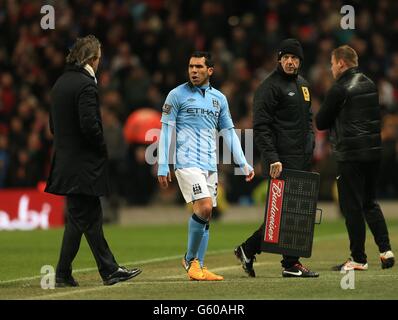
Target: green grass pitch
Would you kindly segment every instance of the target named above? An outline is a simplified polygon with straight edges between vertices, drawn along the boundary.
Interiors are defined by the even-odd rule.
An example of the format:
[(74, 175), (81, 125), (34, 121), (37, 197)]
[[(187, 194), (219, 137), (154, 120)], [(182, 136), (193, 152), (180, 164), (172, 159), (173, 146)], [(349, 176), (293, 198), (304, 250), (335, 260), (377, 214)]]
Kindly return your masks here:
[[(342, 290), (340, 283), (345, 274), (329, 271), (332, 265), (343, 262), (349, 255), (348, 248), (348, 239), (343, 221), (325, 221), (320, 225), (315, 227), (315, 236), (311, 258), (302, 260), (303, 264), (319, 272), (321, 277), (314, 279), (301, 279), (281, 278), (280, 255), (264, 253), (258, 256), (254, 266), (257, 274), (257, 278), (248, 278), (233, 254), (234, 247), (248, 237), (259, 225), (252, 223), (234, 223), (214, 222), (211, 226), (209, 249), (206, 263), (209, 269), (224, 275), (225, 280), (220, 282), (199, 282), (189, 281), (181, 265), (181, 259), (186, 249), (187, 233), (187, 225), (105, 226), (105, 234), (118, 262), (130, 266), (137, 266), (143, 270), (142, 274), (132, 280), (109, 287), (103, 286), (94, 261), (85, 239), (82, 239), (81, 248), (74, 262), (74, 275), (81, 285), (77, 288), (51, 289), (43, 290), (40, 285), (41, 277), (40, 270), (43, 265), (56, 265), (62, 237), (63, 229), (16, 232), (4, 231), (0, 232), (0, 299), (148, 299), (152, 300), (235, 299), (393, 299), (398, 299), (398, 266), (385, 270), (381, 269), (376, 246), (369, 231), (366, 245), (369, 263), (369, 270), (364, 272), (355, 272), (355, 289)], [(390, 219), (388, 223), (393, 250), (398, 248), (398, 220)]]

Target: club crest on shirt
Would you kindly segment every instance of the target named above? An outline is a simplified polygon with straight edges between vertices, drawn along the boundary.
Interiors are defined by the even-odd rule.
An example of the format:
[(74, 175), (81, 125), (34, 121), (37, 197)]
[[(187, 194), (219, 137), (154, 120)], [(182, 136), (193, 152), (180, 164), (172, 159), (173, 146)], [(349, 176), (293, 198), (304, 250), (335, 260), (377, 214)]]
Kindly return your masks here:
[(303, 94), (305, 102), (306, 101), (310, 101), (310, 95), (308, 87), (302, 86), (304, 87), (301, 87)]
[(213, 107), (217, 109), (221, 108), (220, 107), (220, 105), (219, 101), (213, 98), (212, 100), (213, 104)]
[(172, 106), (168, 104), (164, 104), (162, 108), (162, 112), (165, 114), (170, 114)]

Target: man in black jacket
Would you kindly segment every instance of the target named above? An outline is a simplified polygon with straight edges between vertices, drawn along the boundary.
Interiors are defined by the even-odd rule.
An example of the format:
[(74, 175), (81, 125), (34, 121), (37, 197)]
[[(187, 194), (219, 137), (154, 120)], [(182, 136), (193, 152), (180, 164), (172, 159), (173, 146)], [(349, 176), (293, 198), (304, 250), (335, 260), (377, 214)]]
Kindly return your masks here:
[[(265, 79), (256, 91), (254, 98), (254, 112), (253, 117), (254, 139), (261, 154), (262, 166), (264, 175), (277, 178), (284, 168), (291, 169), (310, 171), (312, 155), (314, 144), (314, 136), (312, 128), (311, 98), (307, 81), (298, 74), (298, 70), (303, 61), (303, 51), (300, 43), (295, 39), (287, 39), (282, 42), (278, 51), (278, 67), (270, 76)], [(261, 239), (264, 222), (257, 231), (243, 243), (235, 249), (235, 254), (242, 264), (243, 269), (252, 277), (256, 276), (252, 265), (256, 255), (261, 253)], [(320, 275), (304, 267), (299, 261), (299, 257), (284, 256), (281, 262), (283, 269), (282, 273), (283, 277), (317, 277)]]
[(327, 94), (324, 102), (316, 117), (316, 123), (319, 130), (331, 129), (332, 142), (337, 161), (337, 183), (340, 207), (345, 219), (350, 242), (351, 257), (344, 263), (334, 267), (333, 270), (367, 270), (368, 268), (365, 246), (366, 230), (365, 219), (379, 248), (382, 268), (391, 268), (394, 264), (394, 257), (391, 247), (386, 223), (382, 212), (375, 198), (377, 177), (381, 159), (380, 110), (377, 89), (374, 83), (366, 76), (358, 70), (358, 56), (354, 49), (346, 45), (333, 50), (331, 57), (331, 70), (336, 81)]
[(72, 263), (79, 249), (81, 238), (84, 233), (97, 264), (104, 285), (112, 285), (118, 282), (127, 280), (139, 274), (140, 270), (136, 268), (130, 270), (118, 265), (104, 237), (102, 226), (102, 211), (99, 197), (108, 193), (107, 160), (107, 149), (104, 141), (101, 117), (99, 107), (98, 89), (95, 74), (97, 70), (101, 55), (100, 42), (92, 35), (77, 40), (66, 59), (67, 65), (65, 72), (56, 82), (51, 93), (52, 103), (50, 115), (50, 128), (54, 136), (54, 152), (51, 170), (45, 191), (51, 193), (59, 195), (66, 195), (67, 209), (67, 216), (61, 251), (56, 271), (56, 287), (79, 286), (72, 275)]

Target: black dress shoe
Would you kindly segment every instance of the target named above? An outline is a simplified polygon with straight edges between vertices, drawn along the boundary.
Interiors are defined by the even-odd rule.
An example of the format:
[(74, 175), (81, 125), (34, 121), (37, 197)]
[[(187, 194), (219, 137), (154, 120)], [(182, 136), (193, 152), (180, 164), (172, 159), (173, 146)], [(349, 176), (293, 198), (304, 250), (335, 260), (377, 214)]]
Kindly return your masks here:
[(78, 282), (74, 279), (72, 275), (71, 275), (67, 277), (56, 277), (55, 286), (55, 287), (59, 288), (66, 287), (77, 287), (79, 286)]
[(103, 284), (106, 285), (113, 285), (119, 282), (125, 281), (134, 277), (140, 274), (142, 272), (139, 268), (127, 269), (126, 267), (120, 266), (116, 271), (104, 279), (103, 280)]

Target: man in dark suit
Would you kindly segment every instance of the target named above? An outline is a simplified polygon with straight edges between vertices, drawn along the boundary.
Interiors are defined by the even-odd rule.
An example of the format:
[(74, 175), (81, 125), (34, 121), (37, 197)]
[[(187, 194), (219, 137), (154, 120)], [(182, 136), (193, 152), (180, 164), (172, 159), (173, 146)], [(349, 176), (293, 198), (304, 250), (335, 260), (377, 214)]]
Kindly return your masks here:
[(102, 226), (102, 210), (99, 197), (108, 193), (107, 160), (107, 151), (103, 135), (102, 122), (99, 107), (98, 89), (95, 76), (101, 56), (101, 44), (93, 35), (77, 39), (66, 59), (67, 65), (65, 72), (56, 82), (51, 93), (52, 103), (50, 115), (50, 127), (54, 137), (54, 154), (50, 173), (45, 191), (51, 193), (59, 195), (66, 195), (67, 205), (67, 217), (61, 251), (56, 271), (56, 287), (79, 286), (72, 275), (72, 263), (79, 249), (81, 238), (84, 233), (96, 261), (99, 272), (103, 280), (104, 285), (111, 285), (137, 276), (142, 271), (136, 268), (128, 269), (118, 265), (104, 237)]

